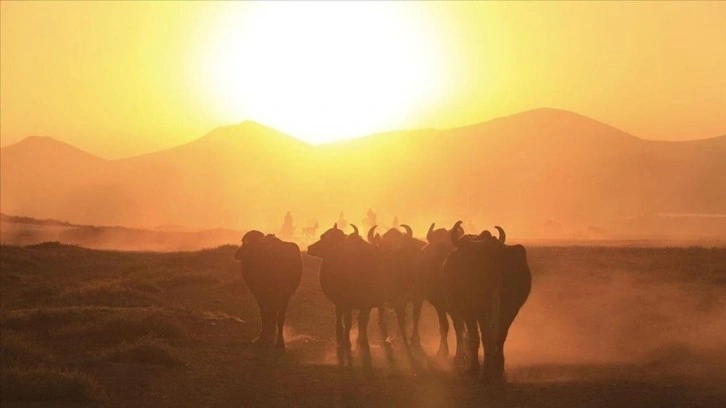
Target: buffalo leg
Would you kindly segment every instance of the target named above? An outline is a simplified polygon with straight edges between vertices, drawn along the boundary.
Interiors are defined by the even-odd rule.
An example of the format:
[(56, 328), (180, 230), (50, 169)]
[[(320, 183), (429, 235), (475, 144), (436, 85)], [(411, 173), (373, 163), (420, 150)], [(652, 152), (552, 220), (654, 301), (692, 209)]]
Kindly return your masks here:
[(446, 357), (449, 355), (448, 340), (449, 324), (447, 315), (440, 307), (436, 307), (436, 310), (439, 321), (440, 344), (437, 354), (440, 357)]
[(265, 334), (265, 344), (269, 345), (273, 345), (275, 341), (276, 337), (276, 316), (277, 318), (276, 308), (273, 306), (268, 306), (267, 317), (264, 330)]
[(468, 338), (469, 354), (470, 361), (469, 367), (467, 370), (467, 374), (473, 375), (477, 375), (480, 369), (479, 354), (480, 339), (479, 332), (478, 321), (475, 319), (466, 319), (466, 325)]
[(350, 308), (346, 308), (343, 316), (344, 330), (344, 334), (343, 339), (345, 348), (349, 349), (351, 345), (350, 336), (351, 327), (352, 323), (352, 311)]
[(419, 324), (422, 306), (423, 304), (423, 298), (419, 299), (415, 299), (413, 302), (413, 311), (412, 315), (413, 321), (413, 332), (411, 338), (411, 345), (415, 347), (420, 348), (421, 342), (419, 331)]
[(504, 381), (504, 370), (505, 364), (504, 347), (507, 336), (512, 323), (518, 312), (518, 308), (513, 310), (511, 308), (503, 310), (500, 325), (497, 331), (499, 333), (493, 333), (491, 337), (497, 336), (493, 340), (493, 345), (489, 350), (489, 355), (486, 355), (487, 348), (485, 348), (485, 364), (487, 375), (487, 380), (493, 382)]
[(275, 343), (275, 347), (283, 349), (285, 348), (285, 343), (283, 334), (283, 330), (286, 314), (287, 305), (289, 300), (285, 300), (282, 304), (277, 311), (277, 338)]
[(360, 309), (358, 316), (358, 337), (357, 341), (360, 348), (365, 350), (369, 350), (368, 331), (368, 326), (370, 315), (370, 309)]
[(260, 329), (257, 336), (251, 341), (254, 344), (262, 345), (266, 340), (266, 330), (269, 312), (267, 307), (260, 297), (253, 293), (254, 298), (258, 306), (259, 311), (260, 315)]
[(343, 343), (343, 310), (340, 306), (336, 306), (335, 313), (336, 311), (336, 321), (335, 330), (337, 347), (342, 349)]
[(493, 373), (497, 379), (504, 380), (504, 370), (505, 364), (504, 347), (506, 339), (508, 335), (508, 331), (515, 316), (510, 316), (510, 318), (504, 322), (504, 325), (501, 329), (497, 343), (497, 347), (491, 363)]
[(387, 324), (386, 323), (385, 311), (385, 307), (381, 306), (378, 309), (378, 313), (379, 327), (382, 339), (386, 343), (390, 342)]
[(464, 338), (464, 323), (462, 319), (458, 316), (452, 315), (452, 320), (455, 332), (456, 338), (456, 342), (455, 363), (458, 365), (462, 365), (465, 359), (466, 349)]
[(258, 303), (261, 319), (261, 325), (259, 335), (251, 342), (261, 345), (272, 345), (274, 338), (274, 319), (275, 321), (274, 310), (271, 305), (266, 302), (260, 302), (258, 299)]
[(484, 348), (484, 379), (488, 382), (498, 382), (503, 380), (503, 366), (504, 362), (503, 351), (499, 343), (500, 338), (496, 335), (496, 331), (491, 326), (490, 322), (482, 320), (480, 324), (482, 336), (482, 341)]
[(399, 334), (405, 346), (408, 347), (408, 343), (407, 338), (405, 326), (405, 314), (406, 304), (404, 303), (395, 307), (395, 311), (398, 325)]
[(483, 335), (485, 356), (484, 364), (485, 372), (485, 380), (491, 382), (500, 382), (504, 380), (504, 358), (503, 349), (508, 330), (518, 311), (520, 304), (515, 307), (511, 304), (502, 303), (501, 293), (501, 289), (493, 290), (491, 299), (492, 303), (491, 310), (487, 319), (480, 319), (480, 324), (486, 336)]

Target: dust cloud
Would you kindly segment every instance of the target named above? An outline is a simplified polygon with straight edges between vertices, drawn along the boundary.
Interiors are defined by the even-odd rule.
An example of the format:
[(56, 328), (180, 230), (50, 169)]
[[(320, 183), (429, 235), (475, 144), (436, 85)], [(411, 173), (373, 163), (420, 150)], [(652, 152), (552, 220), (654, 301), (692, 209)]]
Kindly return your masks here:
[[(702, 386), (719, 387), (726, 379), (726, 293), (723, 289), (726, 263), (724, 250), (692, 248), (552, 248), (534, 247), (527, 250), (533, 275), (532, 293), (511, 328), (505, 348), (508, 379), (516, 382), (581, 380), (611, 378), (662, 381), (666, 379), (692, 382)], [(435, 358), (439, 343), (438, 321), (432, 306), (424, 304), (420, 326), (424, 359), (445, 371), (453, 371), (451, 364), (442, 363)], [(313, 364), (336, 364), (336, 356), (333, 332), (333, 310), (318, 314), (325, 328), (317, 339), (324, 348)], [(391, 363), (379, 334), (377, 313), (372, 313), (369, 329), (373, 366), (384, 367)], [(412, 370), (399, 336), (393, 340), (392, 352), (399, 369)], [(397, 330), (393, 313), (388, 311), (387, 318), (390, 333), (395, 335)], [(448, 339), (452, 357), (455, 350), (455, 339), (452, 328)], [(351, 339), (355, 345), (356, 333), (355, 312)], [(407, 329), (410, 336), (412, 326), (409, 320)]]

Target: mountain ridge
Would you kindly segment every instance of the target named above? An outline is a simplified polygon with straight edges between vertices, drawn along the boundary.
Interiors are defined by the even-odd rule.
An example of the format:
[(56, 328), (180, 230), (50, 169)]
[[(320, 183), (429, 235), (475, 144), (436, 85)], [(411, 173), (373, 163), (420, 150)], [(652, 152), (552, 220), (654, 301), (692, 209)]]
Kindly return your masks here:
[[(353, 143), (371, 138), (377, 138), (404, 133), (433, 133), (467, 131), (477, 130), (483, 127), (492, 126), (502, 122), (517, 120), (545, 115), (557, 115), (560, 121), (566, 120), (574, 120), (591, 123), (608, 128), (626, 137), (645, 142), (680, 143), (687, 144), (691, 142), (726, 139), (726, 134), (695, 139), (672, 141), (674, 140), (648, 139), (641, 138), (614, 126), (576, 112), (558, 108), (542, 107), (514, 113), (471, 124), (446, 128), (418, 128), (391, 130), (348, 139), (344, 139), (313, 145), (305, 142), (270, 126), (251, 120), (245, 120), (235, 124), (219, 126), (201, 136), (184, 143), (141, 154), (118, 158), (111, 160), (124, 160), (138, 158), (186, 146), (202, 140), (214, 139), (214, 136), (226, 131), (247, 134), (255, 132), (264, 132), (269, 135), (293, 141), (299, 145), (314, 148), (332, 146), (338, 146), (349, 142)], [(55, 143), (103, 160), (109, 160), (51, 136), (37, 136), (31, 135), (15, 143), (0, 147), (0, 151), (11, 148), (24, 147), (39, 141), (50, 144)]]
[(390, 216), (407, 214), (405, 221), (423, 229), (433, 220), (448, 224), (450, 217), (497, 221), (520, 231), (536, 232), (550, 221), (571, 229), (597, 225), (626, 231), (625, 217), (662, 213), (726, 213), (726, 193), (721, 192), (726, 172), (726, 137), (674, 143), (643, 140), (604, 123), (567, 111), (548, 108), (527, 111), (470, 126), (448, 129), (426, 129), (390, 132), (313, 146), (264, 125), (249, 121), (218, 128), (191, 142), (139, 156), (113, 160), (76, 160), (75, 152), (66, 159), (45, 160), (45, 155), (14, 155), (15, 149), (2, 148), (0, 180), (2, 212), (99, 225), (121, 225), (146, 228), (157, 225), (218, 226), (275, 230), (286, 210), (300, 215), (303, 224), (312, 219), (326, 219), (341, 212), (363, 214), (370, 206)]
[(6, 146), (0, 147), (0, 151), (10, 151), (23, 149), (27, 150), (50, 149), (63, 149), (74, 154), (83, 155), (92, 158), (105, 161), (106, 159), (84, 150), (71, 144), (49, 136), (39, 136), (31, 135), (15, 143)]

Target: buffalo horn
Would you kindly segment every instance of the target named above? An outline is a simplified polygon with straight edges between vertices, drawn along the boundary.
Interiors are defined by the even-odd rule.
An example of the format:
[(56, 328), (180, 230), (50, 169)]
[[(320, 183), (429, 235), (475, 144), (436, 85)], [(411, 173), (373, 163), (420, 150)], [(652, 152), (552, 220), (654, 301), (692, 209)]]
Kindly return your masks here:
[(374, 243), (375, 239), (375, 235), (374, 233), (377, 226), (375, 225), (371, 227), (368, 232), (367, 237), (369, 243)]
[(499, 234), (498, 240), (500, 244), (504, 244), (506, 239), (506, 234), (504, 230), (500, 226), (496, 226), (494, 227), (498, 230)]

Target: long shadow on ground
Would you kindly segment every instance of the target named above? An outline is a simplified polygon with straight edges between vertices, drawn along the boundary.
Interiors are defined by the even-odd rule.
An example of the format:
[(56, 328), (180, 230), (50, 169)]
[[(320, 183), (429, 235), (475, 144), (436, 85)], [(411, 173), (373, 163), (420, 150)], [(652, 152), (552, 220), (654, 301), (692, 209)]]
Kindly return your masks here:
[(348, 361), (338, 364), (327, 361), (301, 361), (292, 354), (265, 352), (255, 355), (248, 364), (235, 368), (235, 375), (238, 379), (231, 392), (210, 402), (210, 406), (311, 407), (460, 407), (477, 406), (500, 407), (685, 407), (720, 407), (726, 400), (726, 394), (716, 388), (700, 387), (633, 374), (633, 367), (612, 365), (579, 365), (575, 366), (553, 365), (512, 368), (509, 375), (516, 379), (501, 386), (487, 386), (479, 380), (453, 374), (446, 364), (441, 365), (431, 360), (423, 364), (420, 356), (413, 356), (416, 363), (406, 362), (401, 354), (382, 347), (372, 350), (370, 358), (354, 350)]

